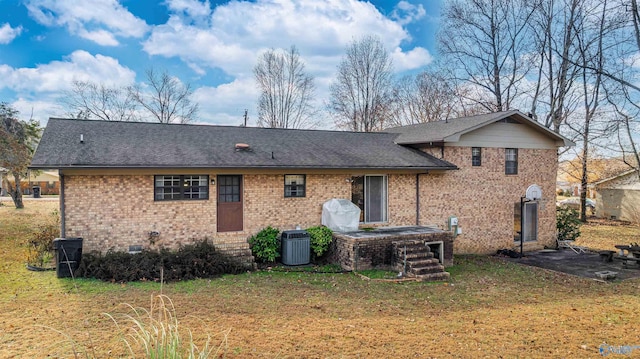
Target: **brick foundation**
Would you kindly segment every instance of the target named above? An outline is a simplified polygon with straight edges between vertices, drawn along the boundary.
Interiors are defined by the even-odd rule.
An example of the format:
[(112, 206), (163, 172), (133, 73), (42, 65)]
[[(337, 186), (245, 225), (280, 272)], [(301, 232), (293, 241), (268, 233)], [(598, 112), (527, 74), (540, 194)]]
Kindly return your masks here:
[(352, 236), (347, 233), (334, 233), (334, 240), (332, 244), (330, 259), (333, 263), (340, 264), (343, 269), (348, 270), (365, 270), (374, 268), (385, 269), (395, 269), (397, 265), (398, 260), (393, 250), (393, 242), (405, 240), (419, 240), (427, 242), (435, 242), (442, 241), (444, 248), (444, 265), (449, 266), (453, 265), (453, 238), (450, 232), (440, 231), (436, 233), (410, 234), (405, 234), (382, 236), (376, 236), (373, 233), (371, 237), (361, 238), (357, 238)]

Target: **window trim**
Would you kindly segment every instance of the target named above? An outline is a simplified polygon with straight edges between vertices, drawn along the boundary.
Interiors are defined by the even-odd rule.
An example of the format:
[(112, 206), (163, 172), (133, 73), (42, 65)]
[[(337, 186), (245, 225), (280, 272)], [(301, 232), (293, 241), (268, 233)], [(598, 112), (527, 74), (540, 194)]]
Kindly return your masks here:
[[(508, 175), (517, 175), (518, 173), (518, 149), (516, 148), (505, 148), (505, 174)], [(515, 154), (515, 161), (509, 161), (508, 156), (508, 154), (509, 150), (513, 150)]]
[[(154, 175), (154, 201), (158, 202), (171, 201), (187, 201), (208, 200), (210, 192), (209, 187), (209, 175), (195, 174), (177, 175), (179, 174), (164, 174), (162, 175)], [(158, 177), (179, 177), (179, 186), (157, 186)], [(158, 198), (159, 189), (164, 189), (167, 188), (178, 188), (179, 190), (178, 198)], [(191, 186), (187, 186), (184, 184), (188, 183), (184, 180), (187, 177), (204, 177), (206, 185)], [(197, 187), (199, 191), (205, 190), (205, 197), (192, 198), (186, 197), (186, 189), (193, 189)], [(200, 178), (201, 182), (202, 178)]]
[[(472, 147), (471, 152), (471, 157), (472, 167), (477, 167), (482, 166), (482, 147)], [(476, 151), (477, 149), (478, 153), (476, 156), (474, 153), (475, 149)]]
[[(306, 197), (306, 174), (285, 174), (283, 179), (284, 189), (284, 198), (302, 198)], [(302, 176), (303, 184), (287, 184), (287, 176)], [(295, 186), (295, 191), (296, 195), (291, 194)], [(299, 193), (301, 188), (301, 194)], [(289, 191), (286, 190), (289, 189)]]

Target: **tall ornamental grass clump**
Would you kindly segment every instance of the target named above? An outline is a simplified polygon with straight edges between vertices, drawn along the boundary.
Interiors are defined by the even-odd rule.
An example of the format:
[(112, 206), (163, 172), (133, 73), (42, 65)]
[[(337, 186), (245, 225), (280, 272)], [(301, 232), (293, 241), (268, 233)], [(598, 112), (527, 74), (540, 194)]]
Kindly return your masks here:
[(133, 358), (143, 357), (150, 359), (192, 359), (217, 358), (225, 354), (227, 342), (228, 330), (223, 333), (223, 340), (218, 346), (212, 346), (211, 337), (207, 335), (207, 340), (199, 346), (195, 342), (191, 331), (181, 327), (177, 318), (175, 306), (169, 297), (162, 295), (158, 295), (152, 298), (150, 309), (138, 308), (125, 304), (133, 313), (117, 316), (105, 313), (117, 326), (127, 349)]

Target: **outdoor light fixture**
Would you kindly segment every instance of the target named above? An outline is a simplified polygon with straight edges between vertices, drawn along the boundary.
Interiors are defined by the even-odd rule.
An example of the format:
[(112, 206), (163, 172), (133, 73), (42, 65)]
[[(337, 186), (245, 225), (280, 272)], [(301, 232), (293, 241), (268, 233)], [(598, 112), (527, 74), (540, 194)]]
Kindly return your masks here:
[(215, 185), (215, 179), (212, 178), (210, 181), (210, 183), (211, 185)]

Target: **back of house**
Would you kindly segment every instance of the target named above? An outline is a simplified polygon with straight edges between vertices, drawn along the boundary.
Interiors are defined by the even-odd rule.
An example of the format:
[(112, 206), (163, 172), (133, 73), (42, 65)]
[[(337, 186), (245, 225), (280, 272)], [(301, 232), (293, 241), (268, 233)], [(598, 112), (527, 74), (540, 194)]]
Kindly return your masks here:
[[(247, 237), (270, 225), (284, 230), (321, 224), (322, 204), (331, 198), (347, 198), (362, 209), (360, 224), (365, 227), (432, 225), (449, 231), (453, 218), (457, 218), (455, 248), (456, 253), (488, 253), (503, 248), (511, 248), (522, 232), (529, 248), (540, 248), (554, 241), (555, 225), (554, 191), (557, 166), (557, 148), (572, 144), (516, 110), (446, 121), (402, 127), (376, 133), (120, 122), (60, 119), (50, 118), (32, 162), (33, 169), (57, 169), (59, 174), (63, 237), (84, 237), (85, 251), (127, 251), (133, 248), (175, 247), (206, 238), (210, 238), (217, 247), (231, 253), (247, 253)], [(524, 203), (524, 215), (520, 216), (520, 205), (527, 189), (534, 184), (542, 189), (542, 197)]]

